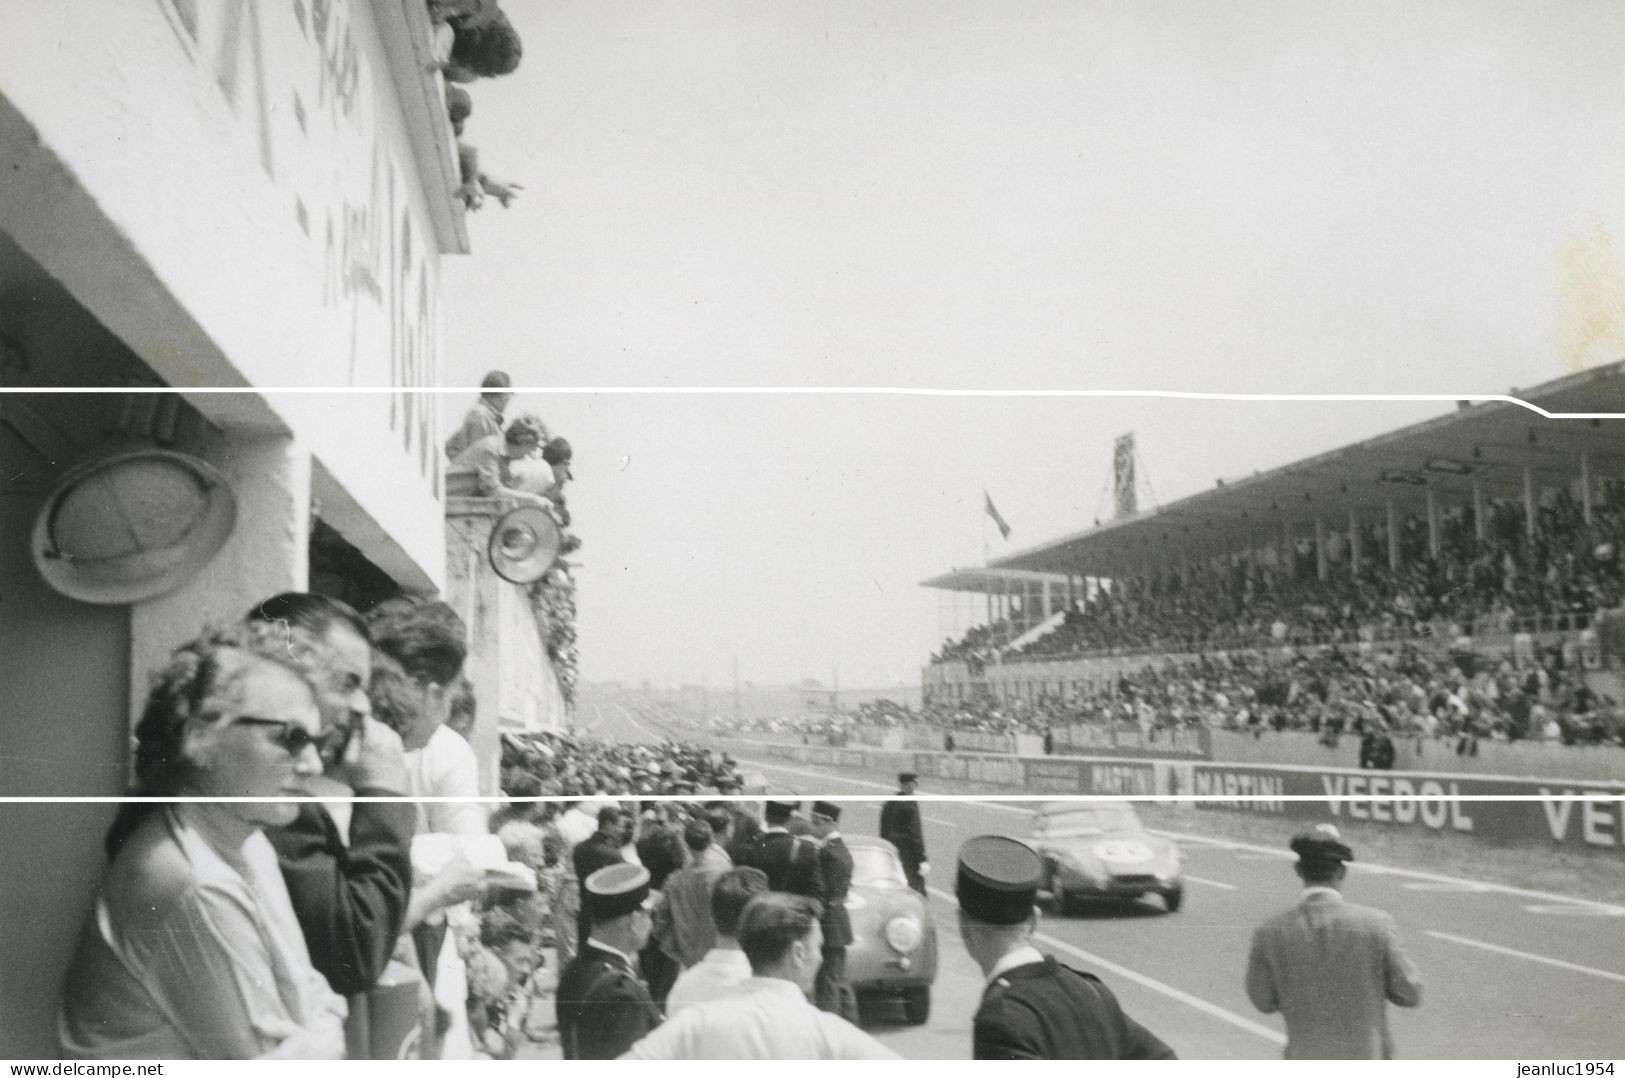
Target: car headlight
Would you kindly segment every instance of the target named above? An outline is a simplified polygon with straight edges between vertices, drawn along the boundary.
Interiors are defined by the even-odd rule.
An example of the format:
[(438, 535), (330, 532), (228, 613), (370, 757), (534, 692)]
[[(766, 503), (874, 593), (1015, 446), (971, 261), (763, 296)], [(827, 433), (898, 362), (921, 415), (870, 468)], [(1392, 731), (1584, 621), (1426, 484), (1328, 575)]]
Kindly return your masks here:
[(908, 916), (899, 916), (893, 918), (886, 923), (883, 934), (886, 941), (891, 948), (903, 954), (910, 954), (919, 947), (923, 940), (923, 926), (918, 919)]

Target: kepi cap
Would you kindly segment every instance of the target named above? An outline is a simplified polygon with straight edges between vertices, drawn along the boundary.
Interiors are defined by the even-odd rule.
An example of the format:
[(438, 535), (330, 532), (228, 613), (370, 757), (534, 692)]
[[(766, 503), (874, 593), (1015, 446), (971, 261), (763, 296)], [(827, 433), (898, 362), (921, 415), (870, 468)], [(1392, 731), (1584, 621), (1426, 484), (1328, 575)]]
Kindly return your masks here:
[(629, 863), (622, 863), (597, 870), (588, 877), (585, 886), (585, 905), (594, 921), (601, 922), (627, 915), (642, 907), (649, 901), (651, 893), (650, 874), (645, 867)]
[(779, 800), (767, 800), (764, 807), (764, 817), (769, 820), (786, 820), (796, 812), (800, 806), (799, 802)]
[(815, 801), (811, 808), (811, 815), (823, 817), (832, 821), (839, 821), (841, 814), (841, 809), (838, 805), (825, 801)]
[(910, 771), (898, 772), (897, 780), (899, 784), (904, 784), (918, 781), (918, 776), (916, 772)]
[(959, 849), (956, 896), (963, 912), (977, 921), (997, 925), (1015, 925), (1025, 920), (1033, 911), (1044, 864), (1039, 855), (1024, 843), (1004, 836), (984, 835), (967, 840)]
[(1343, 842), (1337, 828), (1330, 824), (1319, 824), (1310, 830), (1294, 836), (1290, 843), (1290, 848), (1298, 857), (1301, 862), (1340, 863), (1354, 861), (1354, 855), (1350, 847)]

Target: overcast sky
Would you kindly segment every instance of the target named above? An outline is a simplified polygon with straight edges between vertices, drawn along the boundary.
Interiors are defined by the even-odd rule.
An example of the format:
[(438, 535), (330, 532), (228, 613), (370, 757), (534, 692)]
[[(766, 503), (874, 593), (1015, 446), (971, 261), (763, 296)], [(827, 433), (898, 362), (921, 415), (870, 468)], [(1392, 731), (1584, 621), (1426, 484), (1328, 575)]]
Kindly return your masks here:
[[(525, 184), (520, 201), (471, 216), (472, 256), (446, 260), (446, 382), (467, 385), (496, 365), (527, 385), (1094, 388), (1316, 393), (1504, 392), (1625, 354), (1625, 289), (1615, 237), (1625, 230), (1625, 9), (1614, 2), (1344, 3), (685, 2), (503, 1), (526, 43), (517, 74), (471, 85), (476, 107), (466, 132), (489, 172)], [(873, 397), (568, 397), (520, 399), (578, 446), (572, 509), (581, 538), (580, 640), (585, 677), (726, 682), (734, 653), (746, 678), (767, 683), (839, 672), (843, 685), (914, 681), (929, 648), (965, 621), (918, 580), (982, 556), (981, 490), (987, 487), (1023, 546), (1087, 525), (1099, 513), (1113, 437), (1135, 429), (1155, 494), (1162, 501), (1449, 409), (1449, 404), (1284, 405), (877, 398)]]

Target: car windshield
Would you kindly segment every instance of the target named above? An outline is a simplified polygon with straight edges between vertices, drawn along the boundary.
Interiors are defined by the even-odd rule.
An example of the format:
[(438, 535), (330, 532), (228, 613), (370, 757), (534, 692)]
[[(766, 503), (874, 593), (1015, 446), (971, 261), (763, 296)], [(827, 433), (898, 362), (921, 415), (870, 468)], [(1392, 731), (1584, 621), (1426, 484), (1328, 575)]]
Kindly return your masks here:
[(907, 886), (906, 878), (896, 857), (888, 850), (878, 847), (855, 847), (850, 850), (853, 860), (853, 870), (852, 885), (871, 888), (902, 887)]
[(1052, 837), (1097, 835), (1111, 832), (1140, 830), (1140, 824), (1132, 807), (1128, 805), (1099, 804), (1069, 808), (1063, 811), (1043, 813), (1035, 819), (1034, 833)]

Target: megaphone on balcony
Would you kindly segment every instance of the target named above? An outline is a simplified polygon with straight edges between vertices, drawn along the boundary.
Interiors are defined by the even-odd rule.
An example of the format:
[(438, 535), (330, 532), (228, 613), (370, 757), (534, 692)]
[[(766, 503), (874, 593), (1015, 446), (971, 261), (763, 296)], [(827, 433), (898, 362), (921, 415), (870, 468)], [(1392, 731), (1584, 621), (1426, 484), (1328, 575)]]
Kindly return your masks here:
[(526, 505), (511, 510), (495, 522), (488, 546), (489, 561), (496, 573), (505, 580), (517, 584), (529, 584), (542, 578), (553, 565), (557, 557), (562, 538), (560, 529), (549, 513), (539, 506)]

